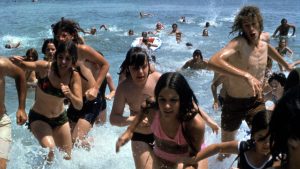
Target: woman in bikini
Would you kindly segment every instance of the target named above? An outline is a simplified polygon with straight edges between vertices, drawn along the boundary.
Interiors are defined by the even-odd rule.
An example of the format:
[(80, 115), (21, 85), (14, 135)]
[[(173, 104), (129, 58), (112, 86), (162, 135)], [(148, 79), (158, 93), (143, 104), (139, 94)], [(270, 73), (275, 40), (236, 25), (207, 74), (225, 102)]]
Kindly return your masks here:
[(155, 140), (153, 151), (155, 155), (153, 159), (153, 168), (166, 168), (170, 169), (185, 168), (197, 168), (198, 164), (201, 169), (207, 168), (207, 160), (203, 160), (194, 165), (191, 165), (183, 163), (183, 166), (177, 162), (177, 159), (181, 157), (187, 157), (195, 155), (195, 153), (201, 150), (204, 146), (204, 142), (205, 124), (202, 112), (197, 105), (198, 102), (193, 92), (185, 78), (180, 73), (174, 72), (170, 72), (162, 75), (157, 83), (155, 90), (155, 100), (147, 99), (146, 103), (142, 106), (142, 110), (135, 119), (133, 123), (128, 127), (126, 131), (118, 140), (116, 144), (116, 151), (118, 152), (121, 146), (131, 139), (134, 130), (136, 126), (141, 125), (140, 122), (146, 117), (151, 127), (151, 131), (153, 132)]
[(76, 45), (72, 42), (67, 42), (67, 43), (59, 45), (55, 54), (53, 62), (44, 61), (42, 60), (34, 62), (25, 62), (22, 57), (16, 56), (10, 59), (15, 63), (26, 69), (36, 71), (40, 75), (37, 82), (36, 99), (29, 113), (29, 128), (33, 134), (37, 139), (42, 147), (49, 148), (49, 151), (47, 160), (51, 162), (54, 158), (54, 150), (56, 146), (65, 153), (64, 158), (69, 159), (71, 158), (72, 140), (67, 115), (64, 106), (64, 99), (66, 98), (78, 109), (82, 108), (82, 104), (81, 82), (80, 75), (73, 69), (77, 60), (77, 50)]

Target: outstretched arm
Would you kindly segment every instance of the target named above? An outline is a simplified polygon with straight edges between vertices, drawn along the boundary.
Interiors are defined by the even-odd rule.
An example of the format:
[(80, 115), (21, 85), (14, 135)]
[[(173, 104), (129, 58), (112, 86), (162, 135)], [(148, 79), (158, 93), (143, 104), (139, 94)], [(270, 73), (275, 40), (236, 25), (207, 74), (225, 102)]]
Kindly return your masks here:
[(276, 37), (276, 35), (280, 28), (280, 26), (278, 26), (276, 30), (274, 32), (272, 36), (272, 37)]
[(218, 134), (218, 132), (220, 128), (216, 122), (203, 110), (199, 105), (198, 107), (199, 109), (202, 117), (203, 119), (206, 123), (213, 131), (214, 133)]
[(179, 159), (178, 158), (178, 162), (182, 162), (188, 164), (195, 164), (200, 161), (206, 158), (210, 157), (219, 153), (226, 154), (237, 154), (239, 153), (238, 146), (238, 141), (231, 141), (229, 142), (225, 142), (217, 144), (212, 144), (205, 148), (206, 149), (201, 149), (201, 151), (197, 153), (197, 155), (193, 157), (187, 157)]
[(294, 36), (294, 35), (296, 31), (296, 27), (294, 25), (290, 25), (290, 26), (293, 30), (292, 36)]

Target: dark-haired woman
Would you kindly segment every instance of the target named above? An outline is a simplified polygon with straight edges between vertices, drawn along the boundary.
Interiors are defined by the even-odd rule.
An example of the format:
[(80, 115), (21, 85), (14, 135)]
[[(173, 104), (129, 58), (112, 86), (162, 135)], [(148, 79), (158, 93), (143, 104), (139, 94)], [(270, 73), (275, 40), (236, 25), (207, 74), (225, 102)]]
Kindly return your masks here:
[[(116, 146), (117, 153), (119, 148), (132, 138), (136, 126), (140, 126), (143, 119), (147, 116), (148, 122), (151, 126), (151, 130), (154, 135), (155, 141), (153, 150), (152, 150), (155, 155), (153, 159), (153, 168), (157, 169), (161, 168), (176, 169), (181, 166), (178, 162), (178, 158), (188, 157), (192, 156), (196, 153), (204, 148), (204, 143), (205, 123), (200, 110), (197, 105), (197, 99), (185, 78), (180, 73), (174, 72), (169, 72), (162, 75), (158, 81), (155, 88), (155, 102), (151, 103), (149, 102), (145, 105), (132, 124), (128, 127), (126, 131), (118, 140)], [(200, 162), (192, 165), (184, 163), (183, 169), (189, 166), (195, 168), (199, 165), (201, 169), (207, 168), (207, 160), (203, 160)]]
[(29, 128), (37, 139), (42, 147), (49, 148), (48, 161), (52, 161), (54, 157), (54, 149), (57, 147), (66, 153), (64, 157), (66, 159), (71, 159), (72, 140), (66, 111), (64, 108), (64, 101), (67, 97), (77, 109), (82, 109), (82, 104), (81, 81), (79, 73), (73, 70), (77, 60), (77, 50), (76, 45), (72, 42), (67, 42), (69, 43), (59, 45), (55, 54), (53, 62), (44, 61), (42, 60), (34, 62), (25, 62), (22, 57), (14, 56), (11, 60), (22, 67), (27, 69), (36, 71), (39, 75), (37, 84), (36, 95), (36, 99), (29, 113)]
[[(105, 58), (99, 53), (91, 47), (87, 45), (83, 44), (82, 39), (79, 37), (78, 32), (83, 31), (80, 27), (78, 23), (72, 20), (63, 18), (53, 25), (54, 42), (56, 46), (62, 44), (72, 41), (76, 44), (78, 56), (78, 60), (76, 63), (76, 67), (78, 68), (81, 75), (82, 84), (83, 104), (82, 109), (78, 109), (72, 102), (67, 111), (68, 117), (71, 125), (72, 133), (72, 140), (75, 145), (89, 149), (90, 145), (89, 141), (87, 138), (88, 133), (93, 126), (100, 111), (100, 106), (98, 105), (99, 89), (109, 69), (109, 64)], [(97, 76), (98, 77), (94, 77), (90, 69), (86, 64), (87, 61), (99, 65), (99, 72)]]

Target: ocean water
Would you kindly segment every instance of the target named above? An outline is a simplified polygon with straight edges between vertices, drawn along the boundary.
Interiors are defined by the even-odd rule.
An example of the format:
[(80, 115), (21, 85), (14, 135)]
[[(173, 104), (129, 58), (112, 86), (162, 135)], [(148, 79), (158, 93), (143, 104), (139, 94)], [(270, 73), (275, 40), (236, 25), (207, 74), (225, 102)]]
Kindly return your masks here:
[[(221, 0), (168, 0), (160, 1), (156, 0), (150, 1), (141, 0), (137, 1), (129, 0), (120, 1), (116, 0), (39, 0), (33, 4), (30, 0), (0, 0), (0, 21), (1, 25), (0, 34), (0, 46), (1, 56), (8, 57), (12, 55), (24, 55), (28, 48), (36, 48), (39, 53), (39, 58), (43, 57), (41, 50), (43, 40), (52, 36), (51, 25), (56, 22), (62, 17), (73, 19), (80, 23), (82, 28), (87, 29), (95, 26), (98, 30), (96, 35), (84, 35), (87, 44), (102, 52), (111, 64), (110, 71), (116, 85), (119, 68), (132, 41), (144, 31), (150, 31), (154, 30), (156, 22), (160, 21), (165, 25), (165, 29), (159, 36), (163, 42), (161, 48), (156, 51), (157, 62), (157, 70), (161, 72), (173, 71), (179, 68), (190, 58), (195, 49), (200, 49), (205, 59), (209, 59), (212, 55), (223, 47), (234, 36), (229, 36), (230, 28), (236, 14), (243, 5), (255, 5), (260, 7), (264, 20), (264, 31), (273, 33), (282, 18), (287, 18), (289, 23), (300, 26), (300, 5), (299, 0), (266, 1), (256, 0), (235, 0), (231, 1)], [(8, 168), (15, 169), (32, 168), (36, 169), (49, 168), (58, 169), (62, 168), (67, 169), (109, 168), (120, 169), (134, 169), (134, 164), (131, 152), (130, 144), (125, 145), (117, 155), (115, 151), (115, 143), (118, 137), (126, 128), (113, 127), (108, 123), (100, 127), (95, 126), (89, 135), (94, 138), (93, 148), (89, 151), (74, 148), (72, 161), (63, 161), (58, 151), (53, 165), (47, 167), (43, 159), (48, 152), (40, 146), (37, 141), (25, 126), (17, 126), (15, 122), (15, 111), (17, 107), (17, 97), (13, 79), (7, 79), (6, 90), (6, 104), (9, 115), (13, 122), (13, 141)], [(213, 100), (210, 90), (210, 84), (214, 74), (208, 71), (192, 71), (188, 70), (183, 72), (193, 89), (202, 107), (220, 124), (220, 111), (215, 112), (211, 109)], [(294, 37), (288, 39), (288, 45), (294, 52), (294, 56), (286, 60), (290, 62), (300, 59), (299, 30)], [(228, 169), (235, 156), (223, 162), (218, 162), (216, 156), (209, 158), (209, 169)], [(173, 23), (177, 23), (179, 28), (183, 32), (181, 44), (177, 44), (174, 36), (167, 35)], [(205, 143), (210, 144), (220, 141), (220, 133), (216, 135), (212, 133), (211, 129), (207, 127)], [(21, 46), (17, 49), (5, 49), (4, 45), (9, 41), (21, 41)], [(27, 113), (33, 103), (34, 91), (28, 90), (26, 106)], [(209, 37), (201, 37), (203, 26), (207, 21), (211, 23), (209, 30)], [(237, 138), (243, 139), (247, 137), (247, 126), (243, 123)], [(151, 13), (153, 17), (139, 18), (139, 11)], [(127, 32), (130, 28), (136, 32), (134, 37), (128, 37)], [(110, 31), (99, 30), (99, 25), (106, 24)], [(186, 16), (187, 23), (178, 23), (180, 16)], [(186, 48), (185, 42), (190, 42), (194, 45), (192, 49)], [(271, 39), (271, 44), (276, 47), (279, 39)], [(112, 102), (108, 100), (108, 116), (111, 110)], [(274, 64), (274, 71), (278, 71), (278, 65)], [(129, 114), (127, 109), (125, 114)]]

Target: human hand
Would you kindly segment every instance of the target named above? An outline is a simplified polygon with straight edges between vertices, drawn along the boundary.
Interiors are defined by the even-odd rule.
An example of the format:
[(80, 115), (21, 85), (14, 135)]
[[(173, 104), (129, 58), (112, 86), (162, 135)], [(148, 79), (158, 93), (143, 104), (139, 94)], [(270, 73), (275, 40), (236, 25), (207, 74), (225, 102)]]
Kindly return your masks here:
[(249, 85), (250, 85), (253, 91), (253, 96), (255, 96), (253, 97), (258, 96), (258, 99), (262, 99), (263, 95), (262, 89), (262, 85), (260, 81), (255, 78), (255, 77), (248, 73), (246, 73), (245, 76)]
[(64, 85), (63, 83), (60, 83), (61, 87), (61, 89), (63, 93), (65, 96), (65, 97), (70, 98), (71, 96), (71, 91), (68, 85)]
[(214, 101), (213, 106), (214, 111), (217, 111), (219, 107), (219, 105), (218, 101)]
[(132, 137), (133, 133), (127, 130), (124, 134), (123, 132), (123, 135), (119, 137), (116, 143), (116, 152), (118, 153), (120, 151), (120, 147), (126, 144)]
[(112, 100), (112, 97), (110, 95), (106, 95), (105, 98), (107, 100)]
[(23, 125), (27, 120), (27, 115), (24, 109), (18, 109), (16, 114), (17, 124), (19, 125)]
[(207, 125), (214, 131), (212, 132), (218, 134), (218, 132), (220, 128), (216, 122), (211, 119), (210, 118), (207, 122)]
[(96, 99), (97, 96), (99, 91), (97, 88), (93, 87), (89, 89), (85, 92), (85, 95), (87, 99), (88, 100), (92, 100)]
[(10, 61), (17, 65), (21, 65), (24, 60), (24, 57), (20, 56), (13, 56), (9, 58)]

